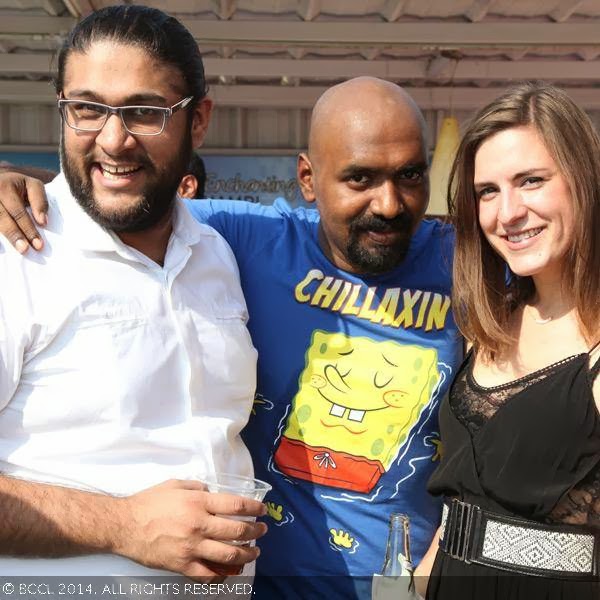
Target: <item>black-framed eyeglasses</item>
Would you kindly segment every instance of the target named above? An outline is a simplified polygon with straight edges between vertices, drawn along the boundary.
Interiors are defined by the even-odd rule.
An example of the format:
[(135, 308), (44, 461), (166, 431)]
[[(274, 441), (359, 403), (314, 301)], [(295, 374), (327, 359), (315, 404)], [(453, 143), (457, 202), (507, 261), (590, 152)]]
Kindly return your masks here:
[(67, 125), (74, 130), (92, 132), (100, 131), (106, 123), (110, 115), (118, 114), (126, 130), (133, 135), (158, 135), (163, 132), (166, 122), (173, 114), (187, 106), (192, 100), (194, 96), (189, 96), (170, 107), (161, 107), (141, 105), (115, 107), (96, 102), (83, 100), (63, 99), (58, 99), (58, 107)]

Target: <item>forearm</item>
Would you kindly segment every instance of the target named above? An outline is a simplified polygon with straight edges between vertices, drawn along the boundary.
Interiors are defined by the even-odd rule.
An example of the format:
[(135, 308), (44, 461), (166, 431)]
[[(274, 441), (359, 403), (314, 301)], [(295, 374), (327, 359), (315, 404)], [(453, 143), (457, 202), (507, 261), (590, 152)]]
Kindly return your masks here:
[(258, 558), (258, 549), (251, 546), (231, 545), (228, 540), (252, 541), (266, 533), (266, 525), (260, 522), (240, 520), (232, 517), (258, 517), (266, 513), (263, 503), (247, 498), (206, 492), (203, 484), (195, 481), (171, 480), (122, 498), (18, 480), (0, 475), (0, 555), (55, 557), (95, 553), (109, 553), (121, 555), (148, 567), (173, 571), (201, 581), (210, 581), (223, 575), (223, 568), (239, 567)]
[(423, 597), (425, 597), (429, 577), (431, 573), (439, 545), (439, 540), (441, 532), (441, 528), (438, 528), (434, 536), (429, 548), (421, 561), (415, 571), (416, 583), (416, 591)]
[(29, 482), (0, 475), (0, 511), (2, 515), (2, 524), (0, 528), (0, 555), (56, 557), (91, 553), (118, 552), (119, 536), (123, 534), (125, 527), (123, 516), (123, 499), (57, 486)]

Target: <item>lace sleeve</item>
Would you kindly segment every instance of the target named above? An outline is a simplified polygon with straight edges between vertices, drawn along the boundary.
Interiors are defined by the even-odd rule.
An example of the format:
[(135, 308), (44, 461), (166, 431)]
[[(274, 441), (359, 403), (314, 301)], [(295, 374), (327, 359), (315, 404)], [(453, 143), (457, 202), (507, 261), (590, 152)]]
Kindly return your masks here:
[(548, 521), (555, 523), (563, 523), (583, 525), (588, 525), (600, 531), (600, 463), (587, 477), (568, 492), (560, 501), (549, 516)]

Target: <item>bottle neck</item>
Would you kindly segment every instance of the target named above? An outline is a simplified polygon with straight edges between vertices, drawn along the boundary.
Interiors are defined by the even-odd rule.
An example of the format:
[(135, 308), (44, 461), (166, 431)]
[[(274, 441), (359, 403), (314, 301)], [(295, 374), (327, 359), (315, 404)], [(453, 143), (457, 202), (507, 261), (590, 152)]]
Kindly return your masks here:
[(390, 520), (388, 538), (386, 549), (386, 554), (382, 573), (383, 575), (394, 576), (406, 575), (412, 572), (412, 562), (410, 548), (410, 542), (409, 519), (405, 515), (399, 514), (392, 514)]

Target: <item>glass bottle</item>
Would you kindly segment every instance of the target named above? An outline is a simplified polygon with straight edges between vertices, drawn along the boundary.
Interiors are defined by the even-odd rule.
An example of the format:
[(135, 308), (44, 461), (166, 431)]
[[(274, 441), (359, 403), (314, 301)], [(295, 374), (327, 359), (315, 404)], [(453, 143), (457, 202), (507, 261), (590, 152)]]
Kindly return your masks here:
[(410, 548), (410, 524), (408, 515), (393, 512), (390, 516), (385, 558), (381, 574), (385, 576), (397, 576), (410, 575), (412, 578), (413, 569)]
[(410, 527), (408, 515), (393, 512), (390, 517), (385, 557), (381, 573), (373, 576), (372, 583), (372, 600), (416, 600), (418, 596), (415, 590), (413, 576), (413, 568), (410, 549)]

